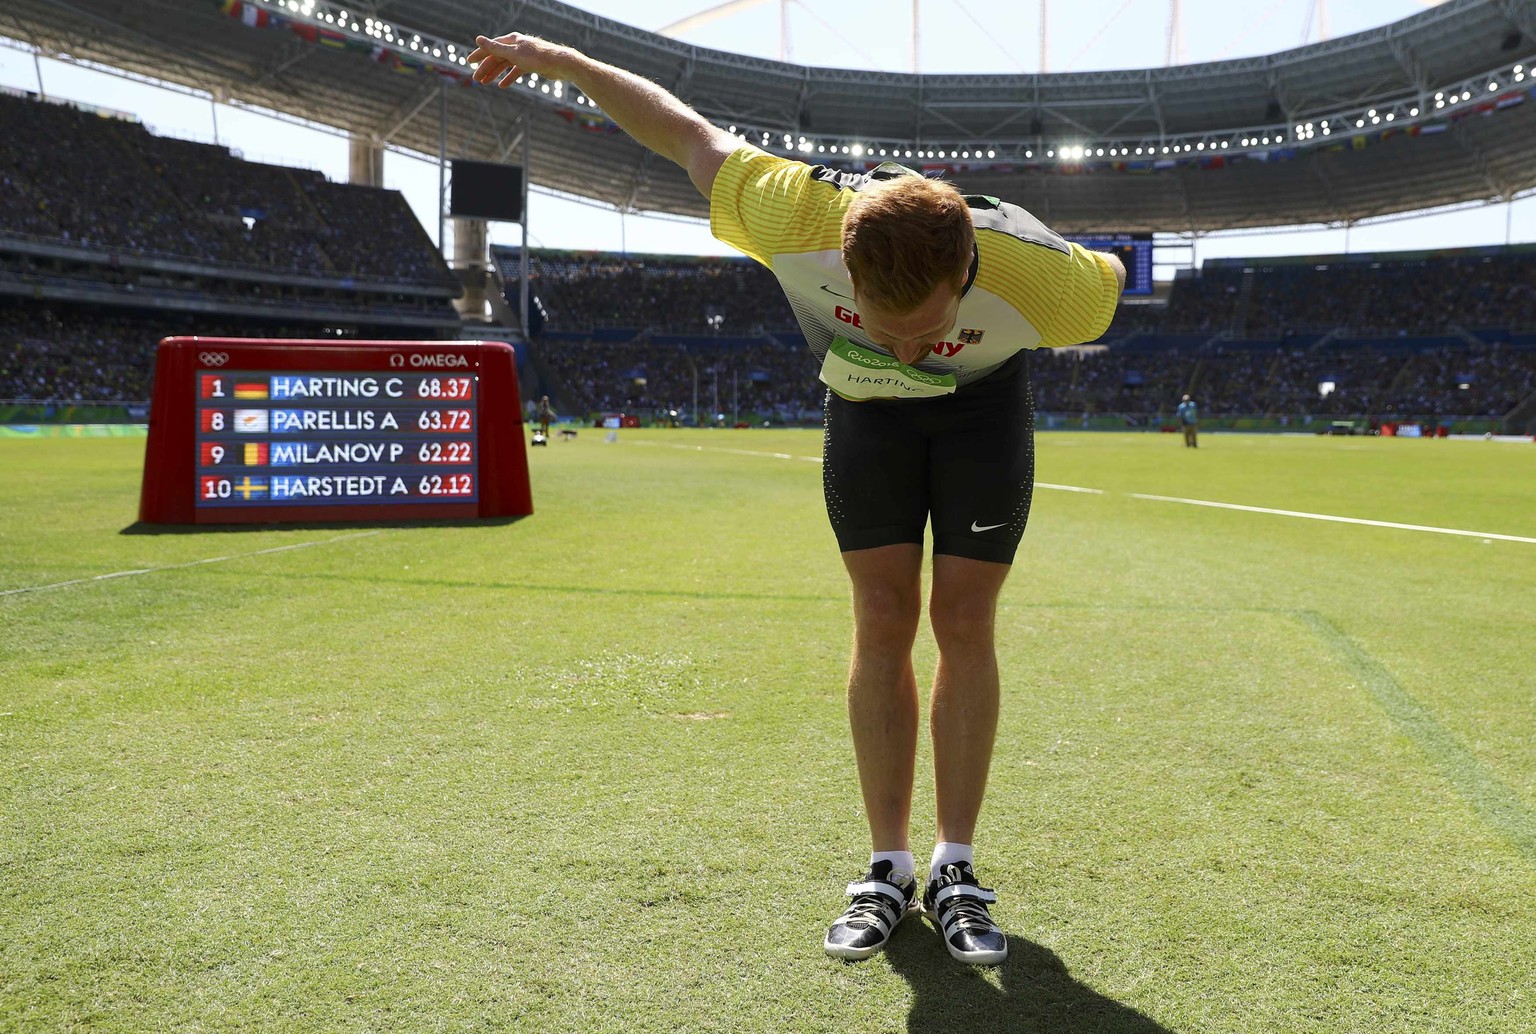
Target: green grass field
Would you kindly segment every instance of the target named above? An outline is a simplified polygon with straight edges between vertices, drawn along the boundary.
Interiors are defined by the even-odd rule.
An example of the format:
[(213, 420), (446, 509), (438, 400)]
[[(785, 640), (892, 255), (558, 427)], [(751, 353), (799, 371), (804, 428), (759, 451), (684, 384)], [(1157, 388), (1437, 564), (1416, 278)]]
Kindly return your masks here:
[[(1014, 952), (996, 971), (959, 967), (925, 923), (904, 924), (887, 953), (851, 966), (824, 957), (819, 943), (867, 849), (841, 699), (850, 631), (846, 584), (820, 502), (819, 435), (808, 431), (625, 431), (616, 445), (590, 431), (531, 453), (536, 515), (501, 525), (121, 534), (135, 519), (143, 440), (0, 440), (0, 591), (73, 583), (0, 596), (0, 1031), (167, 1030), (1517, 1032), (1536, 1026), (1536, 543), (1345, 524), (1136, 498), (1143, 493), (1536, 538), (1536, 445), (1207, 435), (1196, 453), (1171, 436), (1057, 433), (1039, 438), (1039, 480), (1103, 493), (1041, 489), (1000, 613), (1004, 714), (977, 854)], [(914, 847), (931, 846), (931, 785), (921, 760)]]

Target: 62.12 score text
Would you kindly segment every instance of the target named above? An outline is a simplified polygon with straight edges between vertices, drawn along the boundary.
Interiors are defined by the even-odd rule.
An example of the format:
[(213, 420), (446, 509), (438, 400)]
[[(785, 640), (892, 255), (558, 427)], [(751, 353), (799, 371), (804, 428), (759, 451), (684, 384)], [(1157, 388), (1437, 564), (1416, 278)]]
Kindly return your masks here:
[(199, 479), (201, 501), (294, 502), (347, 497), (383, 500), (390, 497), (425, 498), (473, 496), (474, 492), (474, 476), (470, 474), (430, 474), (417, 477), (405, 477), (381, 474), (354, 475), (334, 474), (288, 475), (273, 474), (259, 477), (245, 476), (237, 480), (214, 476), (204, 476)]

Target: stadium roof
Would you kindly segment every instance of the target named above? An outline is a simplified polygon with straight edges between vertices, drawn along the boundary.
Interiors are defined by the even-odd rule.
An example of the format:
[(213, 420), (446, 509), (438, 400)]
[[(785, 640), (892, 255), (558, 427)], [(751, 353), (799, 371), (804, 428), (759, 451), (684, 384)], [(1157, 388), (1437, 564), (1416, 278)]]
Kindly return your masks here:
[(479, 31), (514, 28), (568, 43), (662, 83), (716, 122), (783, 153), (858, 168), (884, 151), (908, 164), (943, 167), (964, 190), (1017, 200), (1063, 231), (1199, 231), (1306, 223), (1346, 223), (1427, 207), (1517, 197), (1536, 185), (1536, 0), (1454, 0), (1379, 29), (1262, 57), (1153, 69), (1057, 74), (924, 75), (806, 67), (693, 46), (549, 0), (512, 3), (441, 0), (282, 3), (271, 0), (69, 0), (8, 0), (0, 14), (0, 32), (54, 54), (87, 60), (343, 129), (391, 145), (436, 155), (443, 113), (448, 156), (519, 162), (526, 130), (532, 183), (633, 210), (703, 216), (707, 209), (680, 170), (629, 141), (573, 91), (538, 83), (501, 91), (465, 84), (468, 70), (455, 63)]

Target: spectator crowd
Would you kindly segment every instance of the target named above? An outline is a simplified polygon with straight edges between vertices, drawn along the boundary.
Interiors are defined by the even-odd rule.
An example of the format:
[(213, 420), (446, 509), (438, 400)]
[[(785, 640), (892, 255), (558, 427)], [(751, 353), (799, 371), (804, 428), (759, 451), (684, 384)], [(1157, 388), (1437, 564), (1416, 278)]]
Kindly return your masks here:
[(621, 342), (546, 341), (538, 349), (551, 390), (559, 399), (562, 413), (685, 413), (703, 423), (714, 422), (721, 414), (752, 413), (764, 419), (788, 423), (819, 419), (824, 390), (812, 356), (804, 347), (767, 341), (715, 347), (648, 341)]
[(69, 106), (0, 95), (0, 233), (99, 249), (163, 256), (199, 263), (228, 264), (331, 277), (367, 277), (418, 283), (452, 283), (452, 274), (399, 192), (331, 182), (318, 172), (242, 161), (226, 148), (156, 136), (139, 123), (101, 115)]
[(32, 402), (138, 402), (150, 399), (155, 348), (159, 340), (167, 336), (302, 338), (324, 337), (323, 325), (175, 313), (143, 313), (97, 306), (6, 301), (0, 297), (0, 400)]
[[(1207, 414), (1501, 416), (1536, 390), (1536, 250), (1516, 248), (1473, 252), (1309, 260), (1220, 261), (1175, 281), (1167, 305), (1124, 305), (1100, 342), (1093, 347), (1031, 354), (1038, 407), (1061, 414), (1165, 414), (1182, 393), (1194, 394)], [(452, 284), (452, 274), (398, 192), (329, 182), (319, 173), (242, 161), (225, 148), (154, 136), (138, 123), (65, 106), (0, 95), (0, 246), (0, 287), (74, 289), (83, 278), (104, 292), (196, 296), (204, 302), (265, 302), (291, 323), (305, 307), (340, 302), (323, 288), (264, 287), (254, 280), (164, 271), (132, 275), (100, 255), (81, 263), (24, 252), (40, 241), (111, 253), (170, 257), (212, 268), (236, 266), (317, 276), (342, 288), (354, 276), (411, 285)], [(529, 253), (530, 290), (544, 323), (534, 342), (547, 386), (563, 413), (682, 410), (706, 418), (735, 411), (783, 421), (815, 420), (824, 394), (790, 308), (770, 271), (744, 257), (712, 258), (539, 250)], [(316, 326), (275, 329), (259, 320), (133, 315), (130, 309), (31, 301), (0, 305), (0, 399), (141, 400), (148, 396), (153, 343), (169, 332), (316, 336)], [(495, 248), (492, 257), (511, 298), (522, 262), (518, 249)], [(412, 314), (425, 305), (403, 295), (365, 299), (375, 309)]]
[[(609, 328), (733, 336), (750, 335), (796, 327), (793, 314), (773, 274), (751, 259), (614, 254), (531, 249), (529, 255), (530, 293), (538, 299), (545, 312), (548, 330), (583, 332)], [(520, 251), (513, 248), (496, 248), (492, 257), (509, 289), (519, 278)]]

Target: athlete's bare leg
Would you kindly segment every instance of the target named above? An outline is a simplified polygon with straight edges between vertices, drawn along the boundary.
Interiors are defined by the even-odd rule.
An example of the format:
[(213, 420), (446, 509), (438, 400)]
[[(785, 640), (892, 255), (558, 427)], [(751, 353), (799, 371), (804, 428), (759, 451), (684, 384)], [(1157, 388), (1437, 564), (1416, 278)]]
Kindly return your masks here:
[(938, 840), (971, 845), (985, 790), (998, 721), (1000, 681), (994, 642), (996, 602), (1011, 565), (936, 554), (933, 563), (933, 581), (929, 610), (939, 654), (932, 696), (930, 722), (934, 754)]
[(918, 699), (911, 652), (921, 612), (921, 544), (903, 544), (842, 553), (853, 586), (854, 644), (848, 684), (847, 704), (860, 782), (874, 851), (909, 851), (909, 830), (918, 722)]

